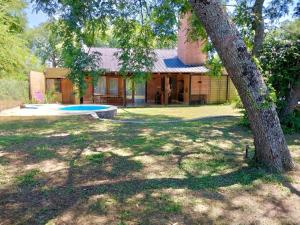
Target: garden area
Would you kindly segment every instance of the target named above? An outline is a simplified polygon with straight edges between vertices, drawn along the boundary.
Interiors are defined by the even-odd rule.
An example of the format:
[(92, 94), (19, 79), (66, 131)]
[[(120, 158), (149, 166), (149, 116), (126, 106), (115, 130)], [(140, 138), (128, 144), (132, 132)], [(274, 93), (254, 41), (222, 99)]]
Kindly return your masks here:
[(236, 0), (227, 5), (218, 0), (193, 1), (181, 0), (150, 1), (146, 0), (102, 1), (30, 0), (0, 0), (0, 225), (196, 225), (200, 224), (287, 225), (300, 224), (300, 12), (300, 2), (277, 0)]
[[(95, 120), (88, 117), (46, 117), (0, 118), (0, 218), (1, 224), (133, 224), (298, 224), (300, 207), (300, 175), (298, 170), (283, 174), (269, 173), (245, 157), (245, 147), (249, 145), (249, 156), (253, 155), (253, 141), (250, 129), (239, 125), (240, 117), (209, 118), (190, 122), (141, 124), (123, 123), (114, 123)], [(300, 164), (300, 139), (298, 134), (286, 135), (290, 151), (296, 164)], [(172, 114), (164, 116), (173, 119), (178, 117)], [(182, 117), (188, 117), (183, 113)]]

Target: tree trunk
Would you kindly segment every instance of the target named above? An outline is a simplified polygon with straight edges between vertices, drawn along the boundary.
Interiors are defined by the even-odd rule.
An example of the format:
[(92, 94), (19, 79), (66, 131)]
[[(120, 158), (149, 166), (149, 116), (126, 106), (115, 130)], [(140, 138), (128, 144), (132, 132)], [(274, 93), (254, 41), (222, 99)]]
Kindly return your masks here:
[(283, 118), (292, 113), (294, 113), (293, 112), (298, 104), (298, 101), (300, 101), (300, 79), (296, 81), (296, 82), (291, 88), (289, 95), (287, 99), (287, 104), (285, 108), (281, 111), (280, 116), (282, 118)]
[(234, 84), (237, 89), (248, 115), (254, 137), (254, 142), (256, 153), (256, 157), (257, 161), (267, 166), (270, 170), (280, 172), (286, 170), (291, 170), (294, 166), (292, 159), (285, 140), (274, 104), (268, 101), (268, 91), (261, 75), (248, 52), (245, 44), (236, 27), (229, 19), (229, 17), (220, 4), (218, 0), (190, 0), (193, 9), (203, 24), (227, 71)]
[(256, 0), (253, 7), (253, 13), (254, 17), (253, 26), (255, 33), (253, 46), (252, 55), (257, 57), (258, 56), (263, 44), (264, 36), (264, 25), (263, 12), (263, 8), (264, 0)]

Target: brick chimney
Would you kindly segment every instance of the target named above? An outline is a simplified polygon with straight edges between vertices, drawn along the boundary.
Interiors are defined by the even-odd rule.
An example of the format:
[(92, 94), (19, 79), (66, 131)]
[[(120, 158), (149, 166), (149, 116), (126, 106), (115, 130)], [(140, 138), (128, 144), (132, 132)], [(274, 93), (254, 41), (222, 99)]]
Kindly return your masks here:
[(192, 41), (188, 41), (187, 35), (189, 27), (189, 23), (188, 20), (191, 15), (191, 13), (185, 13), (180, 19), (180, 26), (178, 32), (178, 43), (177, 50), (178, 58), (186, 65), (202, 65), (206, 62), (207, 58), (207, 54), (201, 51), (202, 48), (205, 43), (205, 40), (201, 40), (190, 42)]

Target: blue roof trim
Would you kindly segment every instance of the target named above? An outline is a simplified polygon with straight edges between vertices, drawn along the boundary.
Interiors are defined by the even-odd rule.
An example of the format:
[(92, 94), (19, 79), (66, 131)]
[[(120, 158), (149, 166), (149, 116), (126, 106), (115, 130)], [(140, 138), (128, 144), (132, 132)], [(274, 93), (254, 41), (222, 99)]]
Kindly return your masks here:
[(163, 59), (163, 60), (167, 68), (188, 68), (199, 67), (197, 66), (187, 65), (182, 62), (178, 57), (173, 57), (175, 58), (171, 58)]

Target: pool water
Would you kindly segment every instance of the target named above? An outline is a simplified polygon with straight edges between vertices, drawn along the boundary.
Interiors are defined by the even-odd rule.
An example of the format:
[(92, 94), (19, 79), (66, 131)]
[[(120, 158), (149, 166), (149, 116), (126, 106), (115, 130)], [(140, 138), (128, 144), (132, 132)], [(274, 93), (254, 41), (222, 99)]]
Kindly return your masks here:
[(104, 110), (109, 108), (109, 106), (97, 105), (74, 105), (72, 106), (68, 106), (60, 108), (59, 109), (59, 110), (68, 111), (91, 111)]

